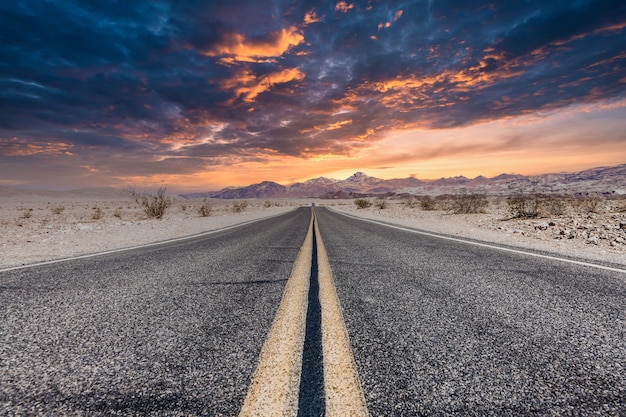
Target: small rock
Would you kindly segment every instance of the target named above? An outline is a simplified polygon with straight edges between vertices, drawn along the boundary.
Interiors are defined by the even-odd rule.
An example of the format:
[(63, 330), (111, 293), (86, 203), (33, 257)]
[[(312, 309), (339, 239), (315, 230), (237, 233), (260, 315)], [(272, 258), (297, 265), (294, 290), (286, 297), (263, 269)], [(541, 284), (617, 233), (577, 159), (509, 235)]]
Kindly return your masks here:
[(619, 226), (620, 229), (622, 230), (626, 230), (626, 221), (620, 221)]
[(591, 244), (598, 245), (598, 238), (596, 237), (589, 237), (586, 242), (587, 244)]

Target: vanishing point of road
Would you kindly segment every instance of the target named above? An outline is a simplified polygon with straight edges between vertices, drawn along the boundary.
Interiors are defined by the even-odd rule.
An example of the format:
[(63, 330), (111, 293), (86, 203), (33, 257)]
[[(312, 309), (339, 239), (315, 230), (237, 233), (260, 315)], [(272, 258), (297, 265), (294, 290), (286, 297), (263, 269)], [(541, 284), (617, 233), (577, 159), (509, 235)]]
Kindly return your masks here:
[(442, 237), (352, 218), (327, 209), (303, 207), (283, 215), (190, 238), (130, 250), (0, 271), (0, 415), (85, 416), (123, 415), (174, 416), (411, 416), (626, 415), (626, 270), (605, 265), (598, 266)]

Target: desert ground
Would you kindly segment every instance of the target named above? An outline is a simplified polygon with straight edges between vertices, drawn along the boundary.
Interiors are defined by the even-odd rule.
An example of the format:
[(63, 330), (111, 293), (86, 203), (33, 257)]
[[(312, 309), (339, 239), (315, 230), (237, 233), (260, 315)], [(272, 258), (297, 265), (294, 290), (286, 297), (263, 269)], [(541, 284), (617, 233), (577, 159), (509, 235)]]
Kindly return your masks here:
[[(135, 199), (124, 193), (101, 192), (97, 193), (58, 193), (6, 194), (0, 197), (0, 269), (81, 255), (132, 247), (200, 233), (286, 212), (296, 207), (313, 203), (341, 212), (433, 232), (561, 254), (585, 259), (626, 265), (626, 200), (602, 200), (591, 211), (569, 206), (562, 214), (528, 219), (511, 219), (506, 199), (491, 199), (481, 213), (469, 214), (454, 214), (447, 209), (425, 210), (414, 202), (410, 204), (405, 200), (387, 200), (383, 209), (374, 204), (368, 208), (359, 209), (352, 200), (289, 199), (211, 200), (174, 198), (162, 219), (149, 218)], [(205, 210), (204, 216), (200, 211), (203, 206)]]

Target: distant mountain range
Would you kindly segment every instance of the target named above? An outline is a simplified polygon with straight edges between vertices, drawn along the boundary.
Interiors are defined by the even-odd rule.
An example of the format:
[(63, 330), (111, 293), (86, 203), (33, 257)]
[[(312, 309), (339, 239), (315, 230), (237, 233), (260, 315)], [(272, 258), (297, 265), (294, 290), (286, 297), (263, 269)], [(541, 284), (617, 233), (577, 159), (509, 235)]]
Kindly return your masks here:
[(422, 180), (411, 177), (402, 179), (380, 179), (358, 172), (342, 181), (321, 177), (285, 186), (275, 182), (267, 181), (239, 188), (231, 187), (216, 191), (180, 195), (186, 198), (211, 198), (226, 199), (308, 197), (319, 198), (354, 198), (366, 196), (389, 194), (438, 195), (456, 193), (463, 190), (474, 191), (483, 191), (491, 195), (507, 195), (521, 190), (548, 193), (598, 193), (626, 195), (626, 164), (616, 166), (595, 168), (575, 173), (559, 173), (530, 176), (515, 174), (502, 174), (492, 178), (481, 176), (471, 179), (461, 176), (431, 180)]

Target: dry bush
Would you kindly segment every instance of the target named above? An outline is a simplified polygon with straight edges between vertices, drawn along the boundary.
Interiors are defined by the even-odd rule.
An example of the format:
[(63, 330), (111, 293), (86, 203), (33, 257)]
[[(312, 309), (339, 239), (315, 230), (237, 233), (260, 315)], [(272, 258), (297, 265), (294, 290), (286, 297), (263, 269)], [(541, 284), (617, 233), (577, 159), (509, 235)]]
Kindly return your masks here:
[(33, 209), (31, 208), (25, 211), (21, 217), (21, 219), (30, 219), (32, 216)]
[(122, 215), (121, 208), (118, 207), (114, 212), (113, 216), (119, 219), (121, 219)]
[(429, 211), (436, 210), (438, 206), (437, 201), (431, 197), (429, 196), (424, 196), (420, 201), (420, 205), (423, 211), (424, 210)]
[(467, 214), (482, 213), (488, 205), (488, 201), (485, 193), (470, 193), (466, 191), (463, 191), (453, 197), (451, 209), (455, 214)]
[(94, 220), (98, 220), (102, 219), (103, 215), (103, 213), (102, 209), (98, 207), (94, 207), (92, 215), (92, 219)]
[(133, 190), (129, 190), (136, 202), (142, 207), (145, 214), (150, 218), (162, 219), (166, 211), (173, 203), (173, 199), (165, 195), (166, 187), (160, 187), (156, 194), (144, 193), (138, 193)]
[(212, 206), (208, 203), (207, 198), (203, 199), (203, 203), (198, 209), (198, 213), (203, 217), (207, 217), (211, 216), (212, 212)]
[(569, 202), (566, 198), (562, 197), (548, 197), (540, 201), (540, 211), (548, 215), (557, 216), (561, 216), (566, 213)]
[(387, 207), (387, 203), (386, 196), (385, 198), (384, 196), (377, 199), (376, 199), (375, 203), (375, 207), (379, 209), (386, 209)]
[(510, 218), (534, 218), (539, 217), (541, 205), (542, 197), (541, 195), (537, 193), (527, 194), (523, 192), (519, 192), (511, 197), (507, 200), (509, 210)]
[(366, 199), (362, 199), (362, 198), (354, 201), (354, 203), (357, 207), (359, 209), (363, 209), (368, 208), (372, 206), (372, 202)]
[(416, 208), (418, 205), (418, 200), (414, 197), (412, 196), (407, 199), (407, 200), (403, 202), (403, 204), (410, 208)]
[(597, 197), (583, 197), (579, 198), (572, 199), (572, 205), (576, 211), (580, 214), (584, 215), (592, 213), (599, 213), (600, 207), (601, 199)]
[(268, 200), (267, 199), (264, 203), (264, 207), (266, 208), (270, 208), (272, 206), (272, 202)]
[(241, 201), (243, 202), (233, 204), (233, 211), (237, 213), (240, 213), (244, 211), (248, 205), (248, 202), (246, 201)]
[(56, 215), (59, 215), (66, 209), (62, 206), (58, 206), (53, 208), (52, 209), (52, 213)]

